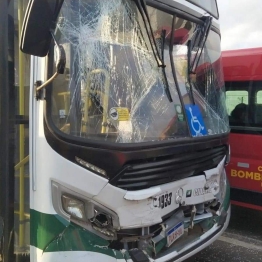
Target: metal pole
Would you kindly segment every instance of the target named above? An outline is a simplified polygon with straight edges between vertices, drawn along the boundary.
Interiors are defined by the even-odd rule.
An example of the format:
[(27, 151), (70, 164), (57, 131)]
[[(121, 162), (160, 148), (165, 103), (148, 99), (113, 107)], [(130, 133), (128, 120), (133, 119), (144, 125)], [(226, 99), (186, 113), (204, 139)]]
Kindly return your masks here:
[(8, 61), (8, 46), (9, 48), (9, 56), (13, 51), (13, 28), (14, 28), (12, 19), (8, 19), (8, 0), (0, 1), (0, 60), (0, 135), (0, 225), (1, 229), (0, 233), (1, 241), (1, 246), (0, 250), (1, 254), (1, 258), (3, 262), (14, 261), (14, 240), (13, 236), (14, 218), (14, 126), (14, 105), (15, 101), (14, 82), (14, 65), (12, 59)]
[[(19, 222), (20, 220), (19, 227), (19, 247), (23, 247), (24, 245), (24, 238), (25, 232), (24, 219), (25, 219), (24, 215), (25, 211), (24, 212), (25, 199), (24, 194), (25, 184), (24, 171), (25, 173), (24, 165), (21, 165), (19, 173), (20, 174), (19, 183)], [(19, 115), (24, 116), (25, 111), (24, 108), (24, 55), (19, 49)], [(24, 124), (20, 124), (19, 127), (19, 162), (21, 162), (25, 157), (24, 145), (25, 141), (25, 131)], [(19, 44), (20, 42), (23, 19), (23, 0), (18, 0), (18, 20), (19, 26), (18, 24)]]

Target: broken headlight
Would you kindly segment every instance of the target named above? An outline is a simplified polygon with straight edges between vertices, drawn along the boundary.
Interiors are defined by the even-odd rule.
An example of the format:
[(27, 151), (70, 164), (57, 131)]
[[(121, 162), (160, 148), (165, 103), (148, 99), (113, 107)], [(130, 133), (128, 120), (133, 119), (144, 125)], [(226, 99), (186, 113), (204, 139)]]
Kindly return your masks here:
[(57, 213), (68, 221), (70, 221), (108, 240), (112, 240), (116, 238), (116, 232), (119, 228), (119, 219), (117, 215), (112, 211), (101, 205), (93, 200), (86, 197), (56, 182), (52, 181), (52, 200), (54, 208)]
[(70, 196), (62, 194), (62, 204), (63, 208), (67, 214), (68, 213), (71, 216), (77, 219), (83, 220), (83, 222), (86, 218), (85, 213), (85, 209), (84, 202), (78, 199), (76, 199)]

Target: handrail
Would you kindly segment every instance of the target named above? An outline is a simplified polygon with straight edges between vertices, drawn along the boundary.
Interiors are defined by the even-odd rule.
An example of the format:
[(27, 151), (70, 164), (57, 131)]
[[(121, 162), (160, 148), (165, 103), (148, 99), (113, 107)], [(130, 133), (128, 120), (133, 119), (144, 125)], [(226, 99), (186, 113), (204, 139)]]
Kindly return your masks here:
[[(30, 214), (28, 213), (24, 213), (24, 216), (28, 219), (30, 219)], [(18, 215), (20, 214), (20, 212), (16, 210), (13, 212)]]
[[(22, 123), (19, 127), (19, 163), (18, 162), (19, 170), (19, 222), (24, 220), (24, 213), (25, 196), (24, 192), (25, 188), (24, 177), (24, 164), (20, 164), (25, 159), (24, 155), (25, 151), (24, 148), (25, 128)], [(19, 65), (19, 115), (24, 115), (25, 111), (24, 88), (25, 81), (24, 76), (24, 54), (19, 49), (18, 53), (19, 59), (18, 61)], [(18, 28), (19, 42), (21, 42), (20, 39), (21, 38), (22, 26), (24, 15), (23, 9), (24, 9), (24, 0), (18, 0)], [(19, 224), (19, 247), (23, 247), (24, 245), (25, 228), (23, 224)]]
[(15, 170), (15, 171), (19, 169), (19, 168), (23, 166), (28, 162), (29, 162), (29, 155), (27, 156), (17, 164), (16, 164), (14, 168)]

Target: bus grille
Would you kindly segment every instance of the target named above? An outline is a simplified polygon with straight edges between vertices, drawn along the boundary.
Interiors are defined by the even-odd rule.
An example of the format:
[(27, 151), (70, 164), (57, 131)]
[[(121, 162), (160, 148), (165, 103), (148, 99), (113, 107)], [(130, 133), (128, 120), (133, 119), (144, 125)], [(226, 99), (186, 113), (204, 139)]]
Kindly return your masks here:
[(202, 151), (182, 153), (170, 156), (163, 157), (159, 157), (152, 159), (147, 159), (142, 162), (138, 161), (130, 163), (124, 166), (122, 170), (110, 183), (120, 188), (127, 190), (136, 190), (145, 189), (154, 186), (167, 183), (191, 176), (202, 174), (206, 170), (211, 169), (216, 167), (226, 154), (226, 146), (216, 147), (217, 148), (207, 149)]

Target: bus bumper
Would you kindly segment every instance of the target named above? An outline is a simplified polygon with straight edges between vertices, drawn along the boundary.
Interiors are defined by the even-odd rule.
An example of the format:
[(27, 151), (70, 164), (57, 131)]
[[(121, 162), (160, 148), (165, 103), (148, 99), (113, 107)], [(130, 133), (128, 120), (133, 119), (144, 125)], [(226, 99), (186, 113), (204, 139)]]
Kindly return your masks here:
[(152, 261), (157, 262), (178, 262), (183, 261), (191, 257), (207, 247), (211, 244), (221, 236), (228, 226), (230, 219), (231, 211), (231, 207), (230, 205), (226, 213), (224, 224), (220, 225), (214, 225), (209, 231), (204, 234), (197, 240), (192, 244), (187, 246), (182, 250), (178, 253), (179, 252), (172, 252), (169, 254)]

